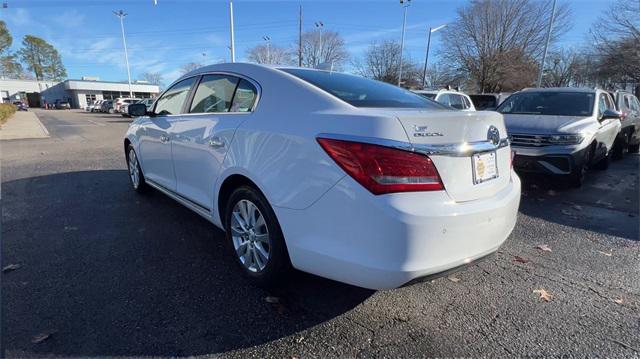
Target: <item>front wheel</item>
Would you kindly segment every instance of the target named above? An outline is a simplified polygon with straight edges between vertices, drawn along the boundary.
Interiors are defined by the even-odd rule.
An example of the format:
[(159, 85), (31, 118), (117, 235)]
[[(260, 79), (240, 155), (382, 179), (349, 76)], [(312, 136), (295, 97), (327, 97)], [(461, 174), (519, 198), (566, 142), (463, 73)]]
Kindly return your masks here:
[(291, 270), (291, 266), (284, 238), (274, 212), (266, 199), (259, 191), (249, 186), (242, 186), (234, 191), (227, 202), (225, 214), (225, 228), (227, 241), (231, 246), (232, 252), (242, 270), (253, 284), (263, 287), (270, 287), (283, 283)]
[(133, 145), (129, 144), (127, 151), (127, 161), (129, 176), (132, 186), (135, 191), (139, 193), (144, 193), (147, 189), (147, 185), (143, 174)]
[(606, 170), (608, 169), (611, 162), (611, 157), (612, 159), (611, 153), (607, 153), (604, 158), (603, 158), (596, 164), (595, 168), (599, 170)]
[(625, 134), (621, 134), (621, 136), (618, 141), (614, 144), (613, 153), (613, 159), (620, 160), (624, 158), (625, 152), (628, 149), (629, 145), (629, 139), (628, 134), (624, 133)]

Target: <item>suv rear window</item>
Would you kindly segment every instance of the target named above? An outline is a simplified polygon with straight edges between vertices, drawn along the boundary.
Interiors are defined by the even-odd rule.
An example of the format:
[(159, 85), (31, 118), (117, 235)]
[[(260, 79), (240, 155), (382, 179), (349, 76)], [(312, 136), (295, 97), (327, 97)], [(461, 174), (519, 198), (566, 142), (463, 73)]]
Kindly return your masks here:
[(513, 94), (498, 107), (497, 111), (504, 114), (531, 114), (544, 115), (567, 116), (592, 116), (595, 99), (595, 93), (585, 92), (545, 92), (547, 91), (535, 92), (532, 91)]
[(342, 73), (316, 70), (298, 69), (281, 69), (281, 70), (297, 77), (356, 107), (397, 108), (415, 108), (441, 110), (447, 110), (448, 108), (409, 91), (386, 83), (368, 79), (361, 77)]

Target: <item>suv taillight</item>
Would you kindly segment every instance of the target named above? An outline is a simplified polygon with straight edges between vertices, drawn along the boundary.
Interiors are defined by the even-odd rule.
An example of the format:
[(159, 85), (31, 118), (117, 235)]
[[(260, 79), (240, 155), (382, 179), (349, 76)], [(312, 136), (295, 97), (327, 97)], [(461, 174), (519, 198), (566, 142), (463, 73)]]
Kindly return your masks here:
[(397, 192), (426, 191), (443, 190), (444, 187), (436, 168), (429, 157), (415, 153), (383, 146), (357, 142), (323, 138), (317, 138), (318, 142), (327, 153), (345, 172), (375, 195)]

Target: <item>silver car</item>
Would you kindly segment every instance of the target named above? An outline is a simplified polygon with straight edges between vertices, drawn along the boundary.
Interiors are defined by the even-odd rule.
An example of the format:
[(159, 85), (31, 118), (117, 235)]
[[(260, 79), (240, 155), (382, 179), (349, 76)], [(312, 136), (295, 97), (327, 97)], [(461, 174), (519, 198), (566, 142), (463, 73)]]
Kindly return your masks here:
[(620, 116), (610, 95), (605, 91), (597, 89), (579, 88), (545, 88), (543, 89), (526, 89), (510, 96), (496, 110), (503, 114), (508, 132), (512, 140), (512, 147), (515, 152), (514, 167), (519, 172), (535, 172), (566, 177), (574, 187), (582, 186), (587, 168), (593, 165), (601, 169), (607, 169), (614, 141), (621, 127)]
[(611, 93), (615, 101), (617, 108), (621, 113), (621, 122), (622, 126), (620, 132), (617, 137), (614, 146), (613, 154), (615, 159), (622, 159), (627, 151), (631, 153), (637, 153), (640, 148), (640, 102), (636, 96), (628, 92), (621, 91)]

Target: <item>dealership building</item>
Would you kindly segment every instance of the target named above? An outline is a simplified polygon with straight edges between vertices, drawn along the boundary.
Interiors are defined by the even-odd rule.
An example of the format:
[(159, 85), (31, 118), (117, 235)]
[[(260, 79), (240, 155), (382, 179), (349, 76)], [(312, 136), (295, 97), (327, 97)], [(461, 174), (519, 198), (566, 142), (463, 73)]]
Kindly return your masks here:
[[(110, 99), (121, 97), (130, 97), (129, 83), (100, 81), (96, 78), (84, 77), (80, 80), (67, 80), (60, 82), (50, 81), (22, 80), (0, 79), (0, 102), (6, 102), (23, 101), (28, 103), (30, 107), (42, 107), (45, 101), (50, 104), (59, 101), (68, 101), (72, 108), (83, 108), (97, 100)], [(131, 90), (134, 98), (153, 98), (159, 94), (159, 86), (138, 81), (131, 84)]]

